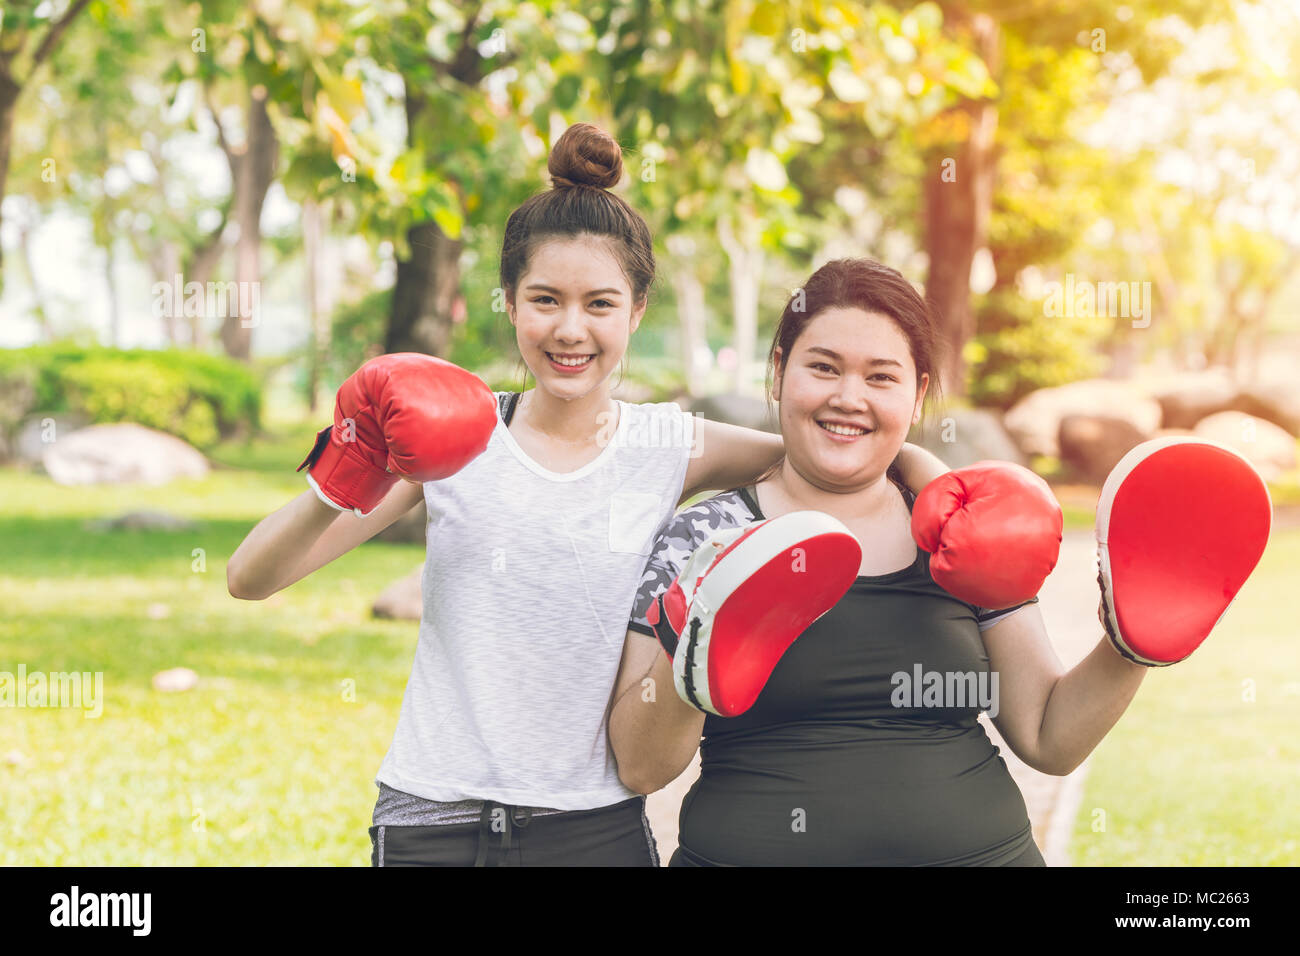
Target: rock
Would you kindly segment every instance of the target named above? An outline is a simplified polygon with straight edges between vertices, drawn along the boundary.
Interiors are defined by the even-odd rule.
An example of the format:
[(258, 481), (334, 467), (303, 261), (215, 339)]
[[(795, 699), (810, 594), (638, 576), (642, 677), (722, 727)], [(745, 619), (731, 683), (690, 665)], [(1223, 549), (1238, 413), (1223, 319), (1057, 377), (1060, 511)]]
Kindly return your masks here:
[(1275, 481), (1283, 474), (1295, 468), (1297, 460), (1295, 437), (1271, 422), (1239, 412), (1228, 411), (1212, 415), (1199, 422), (1193, 431), (1195, 435), (1227, 445), (1246, 457), (1266, 481)]
[(56, 441), (46, 446), (42, 460), (46, 471), (55, 482), (63, 485), (112, 484), (138, 482), (153, 485), (161, 485), (180, 477), (201, 478), (207, 475), (209, 468), (206, 457), (179, 438), (132, 423), (95, 425), (59, 436)]
[(34, 465), (41, 463), (45, 450), (61, 437), (66, 436), (89, 425), (91, 420), (85, 415), (59, 413), (46, 415), (34, 415), (25, 420), (17, 431), (12, 448), (12, 461)]
[(379, 532), (372, 540), (393, 543), (412, 543), (425, 544), (427, 540), (427, 510), (425, 502), (422, 500), (387, 528)]
[(1295, 436), (1300, 436), (1300, 380), (1279, 378), (1277, 368), (1267, 378), (1241, 383), (1235, 381), (1225, 369), (1216, 368), (1203, 371), (1158, 375), (1147, 380), (1147, 387), (1162, 405), (1165, 426), (1190, 428), (1203, 418), (1224, 411), (1238, 411), (1272, 422)]
[(1295, 436), (1300, 436), (1300, 382), (1272, 380), (1235, 385), (1225, 370), (1213, 369), (1194, 373), (1184, 373), (1163, 379), (1151, 391), (1161, 404), (1165, 426), (1191, 428), (1204, 417), (1224, 411), (1237, 411), (1271, 422)]
[(405, 577), (391, 585), (381, 593), (372, 606), (372, 615), (377, 618), (401, 620), (421, 620), (423, 606), (421, 584), (423, 564)]
[(1238, 410), (1273, 423), (1293, 436), (1300, 437), (1300, 382), (1285, 383), (1273, 381), (1266, 383), (1247, 386), (1239, 400)]
[(1090, 415), (1068, 415), (1061, 421), (1058, 438), (1061, 461), (1071, 467), (1082, 480), (1101, 484), (1127, 452), (1148, 438), (1128, 420), (1106, 416)]
[(779, 433), (775, 402), (770, 413), (766, 400), (733, 394), (719, 394), (700, 398), (691, 403), (689, 411), (710, 420), (722, 422), (774, 433)]
[(197, 686), (199, 678), (196, 672), (186, 667), (177, 667), (154, 674), (151, 682), (154, 690), (161, 692), (182, 692), (190, 690)]
[(954, 408), (926, 414), (921, 425), (913, 428), (907, 440), (932, 452), (952, 468), (962, 468), (983, 460), (1003, 460), (1025, 465), (1027, 461), (1003, 426), (1000, 414), (986, 409), (964, 408)]
[(1059, 433), (1061, 420), (1071, 414), (1101, 416), (1128, 421), (1143, 437), (1150, 437), (1161, 425), (1161, 405), (1141, 389), (1128, 383), (1098, 379), (1091, 379), (1031, 392), (1004, 415), (1003, 424), (1022, 452), (1027, 455), (1060, 456)]
[(19, 367), (0, 378), (0, 460), (6, 460), (13, 449), (13, 440), (20, 425), (34, 410), (37, 400), (36, 394), (37, 372), (33, 367)]
[(114, 518), (103, 519), (87, 522), (85, 526), (87, 530), (101, 532), (125, 530), (130, 531), (158, 531), (185, 532), (198, 530), (199, 525), (192, 520), (160, 511), (142, 510), (125, 513)]
[(1152, 389), (1153, 396), (1161, 406), (1163, 425), (1167, 428), (1192, 428), (1200, 420), (1212, 414), (1228, 410), (1243, 411), (1241, 389), (1232, 382), (1225, 370), (1216, 369), (1202, 372), (1183, 373), (1163, 380), (1160, 385)]

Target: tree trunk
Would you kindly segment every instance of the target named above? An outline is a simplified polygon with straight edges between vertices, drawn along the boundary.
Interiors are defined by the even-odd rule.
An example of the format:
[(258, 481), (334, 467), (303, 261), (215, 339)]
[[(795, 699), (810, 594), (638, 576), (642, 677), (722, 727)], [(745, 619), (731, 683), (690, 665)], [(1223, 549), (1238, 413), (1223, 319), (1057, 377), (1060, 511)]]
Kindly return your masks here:
[[(195, 282), (204, 289), (214, 273), (219, 270), (227, 248), (225, 234), (233, 201), (232, 196), (218, 207), (220, 218), (217, 226), (192, 244), (181, 244), (169, 239), (156, 239), (151, 232), (126, 231), (134, 252), (149, 262), (155, 278), (171, 286), (180, 275), (182, 291), (186, 283)], [(162, 315), (163, 330), (167, 340), (174, 347), (189, 346), (202, 351), (209, 350), (208, 331), (204, 324), (205, 316), (202, 310), (190, 316), (185, 315), (183, 290), (181, 300), (173, 305), (173, 313)], [(156, 137), (148, 137), (143, 143), (158, 174), (158, 189), (165, 194), (171, 167), (162, 154), (161, 146)], [(226, 144), (223, 133), (220, 139), (224, 151)], [(187, 330), (187, 336), (181, 336), (182, 327)]]
[(390, 321), (384, 344), (386, 352), (418, 352), (441, 356), (445, 354), (450, 343), (452, 307), (459, 292), (459, 265), (462, 243), (448, 238), (433, 222), (424, 222), (410, 228), (407, 235), (411, 253), (410, 260), (398, 260)]
[[(212, 276), (217, 273), (227, 248), (224, 233), (228, 220), (226, 207), (223, 207), (221, 221), (204, 242), (192, 250), (191, 258), (184, 272), (185, 280), (199, 283), (205, 289)], [(205, 316), (201, 310), (189, 318), (190, 344), (199, 351), (206, 351), (209, 345), (208, 329), (204, 325)]]
[(742, 224), (741, 237), (737, 237), (728, 220), (723, 218), (718, 221), (719, 239), (729, 258), (729, 282), (731, 290), (734, 346), (737, 354), (733, 391), (739, 395), (750, 394), (757, 339), (758, 302), (763, 261), (763, 251), (748, 235)]
[[(413, 351), (441, 356), (448, 350), (451, 338), (453, 306), (459, 297), (461, 241), (451, 239), (433, 222), (423, 222), (408, 229), (407, 237), (411, 255), (408, 261), (398, 261), (389, 325), (385, 338), (385, 348), (388, 352)], [(482, 81), (485, 71), (475, 34), (484, 7), (477, 3), (469, 10), (461, 28), (458, 48), (450, 61), (433, 65), (444, 78), (472, 88)], [(404, 74), (403, 79), (407, 147), (424, 147), (430, 170), (441, 165), (432, 157), (418, 134), (420, 119), (429, 101), (421, 92), (419, 82)], [(502, 68), (513, 56), (495, 56), (492, 69)], [(457, 185), (453, 176), (447, 179)]]
[(327, 342), (321, 333), (319, 290), (320, 241), (321, 231), (319, 207), (313, 200), (308, 199), (303, 205), (303, 232), (306, 281), (305, 297), (309, 332), (308, 341), (308, 409), (315, 414), (318, 404), (317, 393), (319, 385), (321, 362)]
[(677, 308), (681, 340), (681, 356), (685, 372), (687, 392), (693, 397), (701, 395), (705, 387), (705, 378), (708, 368), (703, 360), (707, 347), (705, 294), (703, 286), (695, 270), (696, 243), (686, 236), (671, 236), (666, 242), (673, 257), (672, 280)]
[(109, 303), (109, 345), (115, 348), (121, 347), (121, 319), (117, 291), (117, 287), (114, 275), (114, 239), (111, 232), (104, 245), (105, 258), (105, 275), (108, 291)]
[[(17, 16), (11, 28), (8, 24), (4, 30), (4, 42), (0, 52), (0, 207), (5, 197), (17, 100), (24, 86), (58, 45), (69, 26), (91, 0), (74, 0), (60, 17), (52, 21), (32, 55), (29, 72), (24, 78), (14, 78), (11, 65), (21, 53), (28, 39), (27, 31), (22, 27), (23, 19)], [(0, 249), (0, 291), (3, 291), (3, 266), (2, 249)], [(4, 14), (0, 8), (0, 18)]]
[[(10, 157), (17, 99), (21, 92), (21, 87), (13, 81), (7, 70), (7, 63), (6, 68), (0, 70), (0, 207), (2, 207), (5, 194)], [(0, 246), (0, 290), (3, 290), (3, 248)]]
[[(1147, 318), (1154, 323), (1157, 302), (1163, 315), (1176, 316), (1180, 313), (1180, 290), (1169, 264), (1160, 234), (1151, 224), (1158, 220), (1155, 211), (1149, 204), (1143, 203), (1140, 217), (1143, 224), (1141, 228), (1145, 264), (1154, 281), (1156, 293), (1155, 300), (1147, 305), (1152, 314)], [(1176, 335), (1173, 351), (1177, 368), (1183, 370), (1190, 368), (1190, 346), (1187, 335)]]
[[(164, 282), (171, 286), (175, 275), (181, 271), (178, 251), (175, 243), (169, 240), (164, 240), (150, 246), (149, 261), (156, 281)], [(161, 317), (162, 328), (166, 342), (172, 347), (180, 347), (181, 343), (178, 333), (180, 316), (183, 315), (183, 298), (181, 302), (172, 302), (170, 310), (164, 311)]]
[[(449, 239), (434, 222), (421, 222), (407, 230), (410, 259), (398, 261), (389, 322), (384, 345), (386, 353), (409, 351), (443, 356), (450, 345), (453, 305), (459, 294), (460, 276), (459, 269), (462, 241)], [(417, 146), (416, 130), (427, 103), (413, 80), (404, 77), (405, 94), (404, 105), (407, 122), (407, 146)]]
[(30, 200), (26, 205), (31, 214), (30, 218), (24, 216), (19, 229), (19, 248), (32, 293), (33, 301), (33, 308), (41, 333), (42, 341), (51, 342), (54, 336), (48, 313), (45, 307), (44, 298), (35, 270), (30, 245), (31, 230), (36, 221), (36, 203)]
[(246, 362), (250, 359), (252, 330), (260, 321), (261, 276), (260, 271), (260, 217), (267, 190), (273, 180), (278, 156), (278, 141), (266, 109), (267, 90), (259, 85), (250, 90), (246, 141), (241, 152), (228, 154), (234, 184), (236, 220), (239, 226), (239, 236), (236, 247), (236, 294), (228, 298), (227, 313), (221, 329), (221, 339), (227, 355)]
[[(946, 348), (940, 377), (946, 397), (964, 396), (966, 366), (961, 352), (976, 330), (970, 299), (970, 277), (974, 255), (984, 244), (991, 207), (996, 166), (995, 137), (998, 117), (995, 104), (986, 100), (965, 100), (945, 115), (946, 120), (956, 113), (966, 134), (964, 141), (943, 144), (929, 152), (924, 187), (925, 241), (929, 262), (926, 295), (935, 311), (937, 323)], [(985, 14), (975, 14), (967, 23), (975, 48), (993, 77), (997, 75), (999, 59), (998, 24)]]

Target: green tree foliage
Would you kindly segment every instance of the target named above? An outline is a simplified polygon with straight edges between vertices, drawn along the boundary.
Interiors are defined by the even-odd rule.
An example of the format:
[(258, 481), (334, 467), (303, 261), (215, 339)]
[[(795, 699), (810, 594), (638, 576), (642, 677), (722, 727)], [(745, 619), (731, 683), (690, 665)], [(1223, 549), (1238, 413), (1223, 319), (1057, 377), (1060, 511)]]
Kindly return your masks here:
[(1101, 107), (1095, 82), (1096, 54), (1079, 42), (1063, 51), (1025, 42), (1017, 33), (1008, 33), (1004, 49), (1006, 79), (1002, 87), (999, 170), (986, 241), (996, 276), (992, 289), (976, 301), (976, 335), (964, 346), (968, 367), (968, 394), (975, 403), (1008, 406), (1029, 392), (1095, 374), (1102, 368), (1094, 349), (1111, 327), (1094, 316), (1049, 316), (1042, 300), (1027, 296), (1019, 281), (1023, 271), (1065, 261), (1104, 209), (1116, 188), (1108, 179), (1108, 151), (1082, 143), (1077, 133), (1096, 119)]

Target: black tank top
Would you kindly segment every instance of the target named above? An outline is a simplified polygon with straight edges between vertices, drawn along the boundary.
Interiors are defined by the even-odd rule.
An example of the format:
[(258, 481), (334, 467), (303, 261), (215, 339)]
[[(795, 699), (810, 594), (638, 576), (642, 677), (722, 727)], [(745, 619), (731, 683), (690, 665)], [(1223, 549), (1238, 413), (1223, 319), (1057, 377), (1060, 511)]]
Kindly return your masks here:
[[(926, 672), (971, 675), (991, 690), (988, 657), (976, 623), (979, 610), (947, 594), (930, 578), (928, 553), (918, 549), (912, 565), (890, 574), (858, 577), (843, 599), (802, 634), (782, 657), (753, 708), (736, 718), (707, 717), (701, 744), (702, 774), (682, 803), (679, 845), (698, 863), (728, 865), (1001, 865), (1016, 859), (1033, 844), (1024, 798), (977, 717), (980, 698), (961, 706), (923, 706), (936, 700), (908, 699), (894, 676), (902, 671), (923, 685)], [(757, 521), (763, 518), (752, 489), (739, 491)], [(910, 510), (915, 496), (900, 486)]]

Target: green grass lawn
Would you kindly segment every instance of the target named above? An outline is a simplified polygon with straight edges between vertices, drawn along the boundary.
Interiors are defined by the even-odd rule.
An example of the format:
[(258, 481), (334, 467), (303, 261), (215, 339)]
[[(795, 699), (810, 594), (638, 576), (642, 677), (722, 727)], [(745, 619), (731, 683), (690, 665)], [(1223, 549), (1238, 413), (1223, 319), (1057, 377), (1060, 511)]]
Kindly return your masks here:
[[(0, 672), (102, 672), (102, 714), (95, 718), (75, 709), (0, 709), (0, 865), (367, 865), (374, 775), (391, 739), (417, 639), (416, 623), (372, 621), (368, 610), (376, 593), (423, 561), (422, 546), (369, 543), (265, 602), (238, 602), (225, 591), (225, 562), (253, 524), (307, 487), (294, 470), (329, 413), (318, 423), (275, 422), (269, 437), (211, 453), (219, 467), (209, 478), (156, 488), (60, 488), (42, 476), (0, 469), (0, 492), (7, 503), (0, 525), (0, 601)], [(1299, 863), (1300, 808), (1293, 796), (1300, 791), (1300, 649), (1291, 605), (1300, 558), (1300, 530), (1278, 532), (1261, 568), (1212, 640), (1188, 662), (1150, 674), (1129, 712), (1095, 754), (1072, 849), (1079, 865)], [(178, 533), (89, 532), (86, 521), (138, 508), (159, 508), (200, 521), (199, 531)], [(199, 672), (199, 688), (175, 695), (152, 690), (152, 674), (179, 665)], [(1105, 832), (1092, 831), (1093, 808), (1105, 809)], [(1067, 525), (1091, 524), (1091, 515), (1067, 513)], [(1255, 680), (1255, 701), (1241, 700), (1246, 679)]]
[(1300, 865), (1300, 635), (1295, 608), (1300, 560), (1300, 529), (1275, 530), (1262, 562), (1209, 640), (1187, 661), (1149, 673), (1128, 711), (1093, 754), (1070, 846), (1074, 865), (1179, 866)]
[[(307, 487), (293, 469), (310, 444), (310, 427), (260, 444), (221, 450), (215, 458), (280, 471), (215, 471), (205, 480), (176, 482), (164, 488), (60, 488), (44, 477), (2, 469), (0, 491), (8, 502), (0, 526), (0, 597), (7, 612), (0, 620), (0, 671), (103, 672), (101, 716), (70, 709), (0, 709), (0, 865), (329, 864), (369, 865), (369, 815), (377, 792), (372, 780), (391, 738), (418, 634), (415, 622), (372, 621), (368, 607), (378, 591), (423, 562), (422, 546), (369, 543), (265, 602), (238, 602), (226, 593), (225, 562), (255, 522)], [(159, 508), (198, 519), (202, 528), (192, 533), (98, 533), (84, 530), (84, 520), (139, 508)], [(159, 693), (150, 688), (153, 673), (176, 666), (193, 668), (203, 682), (186, 693)]]

